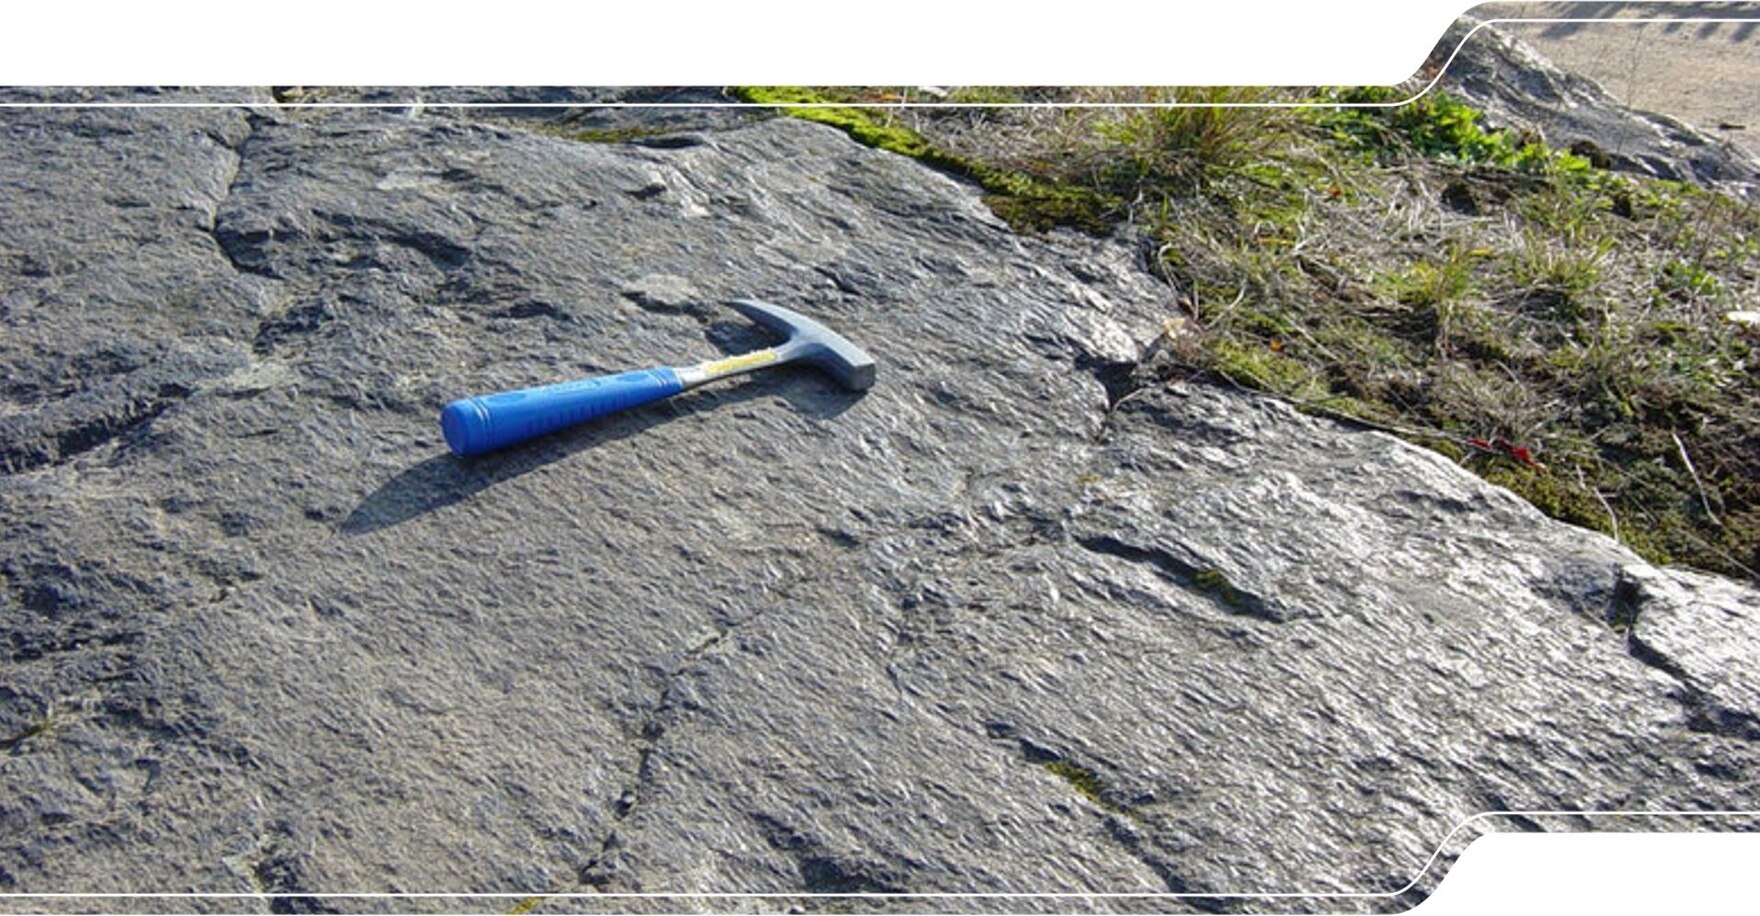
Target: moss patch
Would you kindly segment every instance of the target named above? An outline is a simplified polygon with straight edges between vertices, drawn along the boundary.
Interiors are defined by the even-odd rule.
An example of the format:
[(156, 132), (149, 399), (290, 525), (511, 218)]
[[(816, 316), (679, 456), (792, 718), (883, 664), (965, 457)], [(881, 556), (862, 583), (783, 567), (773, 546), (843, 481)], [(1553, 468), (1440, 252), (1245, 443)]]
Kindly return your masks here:
[(984, 200), (997, 215), (1018, 231), (1043, 231), (1060, 225), (1102, 235), (1110, 230), (1123, 208), (1120, 202), (1091, 187), (1037, 178), (945, 151), (911, 129), (879, 120), (879, 114), (861, 107), (829, 104), (837, 100), (804, 87), (736, 87), (731, 94), (746, 103), (776, 106), (784, 115), (837, 127), (865, 145), (917, 159), (945, 173), (975, 181), (988, 192)]
[(1047, 770), (1067, 782), (1081, 795), (1098, 805), (1108, 805), (1103, 796), (1105, 786), (1096, 773), (1084, 767), (1063, 761), (1054, 761), (1043, 764)]
[(1097, 773), (1085, 767), (1063, 760), (1053, 760), (1042, 764), (1046, 770), (1064, 780), (1079, 794), (1103, 810), (1135, 819), (1141, 815), (1129, 806), (1118, 804), (1108, 799), (1109, 788)]
[(1204, 568), (1194, 574), (1193, 581), (1196, 586), (1229, 608), (1238, 610), (1246, 607), (1248, 603), (1247, 597), (1229, 581), (1221, 570), (1213, 568)]

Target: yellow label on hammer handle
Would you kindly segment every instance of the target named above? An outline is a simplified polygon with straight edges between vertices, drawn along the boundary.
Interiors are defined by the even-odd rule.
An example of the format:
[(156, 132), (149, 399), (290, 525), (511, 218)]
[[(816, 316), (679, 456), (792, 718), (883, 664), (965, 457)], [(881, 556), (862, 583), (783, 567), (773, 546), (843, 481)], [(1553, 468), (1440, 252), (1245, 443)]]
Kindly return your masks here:
[(709, 377), (715, 377), (756, 368), (776, 362), (779, 357), (773, 347), (702, 364), (701, 368)]

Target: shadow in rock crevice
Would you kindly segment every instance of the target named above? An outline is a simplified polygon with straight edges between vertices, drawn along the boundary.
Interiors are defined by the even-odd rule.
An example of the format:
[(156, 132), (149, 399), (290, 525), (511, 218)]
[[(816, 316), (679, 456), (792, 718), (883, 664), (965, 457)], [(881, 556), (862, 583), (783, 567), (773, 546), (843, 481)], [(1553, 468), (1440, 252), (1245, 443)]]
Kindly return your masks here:
[(785, 366), (728, 386), (702, 389), (487, 454), (464, 459), (447, 452), (426, 459), (392, 477), (359, 503), (337, 529), (345, 535), (360, 535), (382, 530), (467, 499), (495, 485), (581, 453), (645, 432), (653, 427), (699, 413), (725, 414), (716, 422), (740, 423), (730, 408), (751, 400), (780, 398), (799, 414), (821, 421), (831, 420), (851, 407), (866, 394), (843, 389), (819, 371), (805, 367)]

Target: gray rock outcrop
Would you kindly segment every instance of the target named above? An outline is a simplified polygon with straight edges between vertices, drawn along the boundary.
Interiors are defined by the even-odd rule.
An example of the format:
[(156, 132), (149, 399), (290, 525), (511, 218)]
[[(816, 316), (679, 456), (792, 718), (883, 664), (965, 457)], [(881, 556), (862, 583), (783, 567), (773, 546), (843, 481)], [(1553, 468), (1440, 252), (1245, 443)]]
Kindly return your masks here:
[(1760, 186), (1760, 164), (1742, 148), (1665, 114), (1630, 108), (1612, 97), (1591, 79), (1559, 69), (1525, 41), (1465, 14), (1451, 25), (1427, 62), (1430, 69), (1444, 66), (1439, 85), (1486, 112), (1496, 125), (1531, 131), (1559, 150), (1589, 143), (1588, 155), (1598, 165), (1652, 177), (1719, 187), (1731, 193), (1752, 197)]
[[(1229, 389), (1121, 384), (1173, 304), (1126, 244), (1011, 235), (969, 186), (820, 126), (789, 120), (714, 124), (667, 145), (589, 144), (435, 112), (288, 111), (264, 101), (249, 108), (7, 111), (0, 119), (0, 808), (0, 892), (244, 894), (175, 899), (0, 898), (6, 909), (507, 910), (531, 893), (579, 894), (548, 909), (1227, 910), (1402, 909), (1436, 885), (1424, 863), (1458, 824), (1487, 810), (1753, 810), (1760, 795), (1760, 600), (1746, 585), (1649, 566), (1608, 539), (1554, 522), (1434, 454)], [(472, 461), (445, 452), (435, 414), (452, 397), (749, 349), (767, 338), (717, 302), (736, 295), (768, 299), (822, 319), (879, 359), (879, 384), (853, 396), (806, 369), (775, 370)], [(1534, 816), (1477, 820), (1445, 847), (1444, 863), (1479, 829), (1756, 828), (1754, 819)], [(322, 897), (402, 892), (505, 894), (503, 898)], [(934, 897), (969, 893), (1190, 896)]]

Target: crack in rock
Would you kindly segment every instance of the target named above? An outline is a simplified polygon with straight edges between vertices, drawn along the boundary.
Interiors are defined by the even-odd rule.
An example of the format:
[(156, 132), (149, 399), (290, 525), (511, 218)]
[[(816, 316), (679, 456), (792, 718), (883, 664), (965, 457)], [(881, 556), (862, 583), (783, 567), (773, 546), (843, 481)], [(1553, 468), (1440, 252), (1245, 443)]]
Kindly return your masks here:
[[(636, 746), (636, 758), (630, 779), (612, 805), (612, 824), (596, 851), (578, 871), (578, 879), (582, 884), (599, 889), (608, 888), (614, 879), (614, 869), (606, 860), (622, 845), (617, 829), (630, 817), (642, 800), (643, 790), (654, 777), (654, 758), (660, 741), (669, 730), (664, 718), (674, 711), (674, 690), (679, 681), (702, 658), (726, 642), (736, 631), (753, 623), (768, 612), (760, 611), (718, 627), (715, 634), (683, 650), (679, 662), (666, 673), (657, 693), (658, 700), (654, 708), (643, 718), (632, 741)], [(778, 594), (787, 597), (787, 593), (777, 589)]]
[(294, 306), (259, 323), (252, 340), (252, 350), (258, 357), (272, 355), (290, 340), (316, 334), (338, 318), (339, 310), (329, 299), (319, 298)]
[[(358, 216), (354, 214), (319, 211), (314, 211), (313, 215), (348, 234), (380, 241), (409, 250), (425, 258), (435, 267), (445, 272), (460, 268), (473, 258), (472, 250), (433, 230), (406, 227), (395, 221)], [(483, 226), (473, 220), (473, 233), (480, 236)]]
[(0, 475), (16, 474), (64, 462), (114, 443), (125, 445), (135, 440), (163, 414), (198, 394), (207, 380), (233, 372), (247, 363), (249, 359), (235, 347), (215, 345), (191, 350), (162, 351), (141, 357), (139, 368), (88, 382), (0, 425)]
[(773, 849), (785, 853), (794, 861), (800, 877), (802, 891), (809, 893), (842, 894), (897, 894), (910, 892), (904, 876), (886, 866), (839, 854), (827, 848), (823, 842), (772, 815), (753, 811), (749, 816)]
[(236, 272), (274, 279), (280, 279), (267, 265), (261, 246), (272, 236), (268, 231), (254, 232), (239, 232), (220, 226), (220, 213), (236, 192), (243, 169), (246, 147), (256, 135), (259, 114), (248, 114), (246, 118), (246, 133), (234, 144), (228, 146), (234, 160), (232, 170), (221, 197), (215, 202), (205, 229), (221, 254)]
[(273, 914), (331, 914), (341, 912), (328, 905), (320, 898), (300, 895), (308, 890), (298, 861), (272, 846), (266, 848), (261, 858), (250, 865), (251, 880), (261, 892), (271, 896), (268, 901), (269, 912)]
[(126, 397), (119, 403), (93, 405), (82, 403), (60, 411), (60, 424), (40, 413), (17, 424), (13, 434), (0, 439), (0, 475), (18, 474), (48, 465), (59, 464), (128, 436), (145, 427), (166, 411), (194, 393), (194, 389), (176, 382), (165, 382), (149, 392)]
[(1720, 702), (1710, 693), (1696, 684), (1693, 678), (1677, 663), (1655, 647), (1646, 642), (1634, 632), (1628, 635), (1627, 645), (1632, 658), (1673, 678), (1680, 685), (1675, 695), (1685, 710), (1688, 728), (1694, 731), (1750, 741), (1760, 741), (1760, 718), (1749, 712), (1732, 708)]
[(1286, 623), (1298, 616), (1280, 608), (1275, 608), (1262, 596), (1234, 585), (1220, 570), (1185, 559), (1160, 546), (1142, 547), (1130, 544), (1110, 535), (1075, 537), (1075, 543), (1089, 551), (1149, 566), (1160, 576), (1184, 589), (1204, 596), (1229, 613), (1275, 623)]
[[(1105, 834), (1134, 859), (1148, 869), (1160, 879), (1169, 893), (1186, 894), (1194, 892), (1187, 880), (1165, 856), (1146, 846), (1143, 833), (1125, 819), (1113, 813), (1104, 817)], [(1203, 912), (1216, 913), (1229, 912), (1232, 902), (1222, 898), (1182, 898), (1181, 902)]]
[[(1682, 705), (1689, 730), (1748, 741), (1760, 741), (1760, 715), (1731, 705), (1730, 690), (1741, 691), (1739, 686), (1714, 687), (1719, 660), (1702, 654), (1717, 649), (1714, 645), (1697, 646), (1684, 659), (1670, 654), (1669, 645), (1679, 645), (1681, 628), (1690, 628), (1694, 622), (1727, 612), (1695, 602), (1681, 587), (1641, 568), (1631, 566), (1618, 571), (1608, 602), (1606, 616), (1609, 624), (1625, 630), (1628, 655), (1638, 662), (1664, 674), (1676, 682), (1675, 697)], [(1689, 630), (1691, 640), (1713, 642), (1715, 631)], [(1654, 628), (1659, 635), (1646, 635)]]

